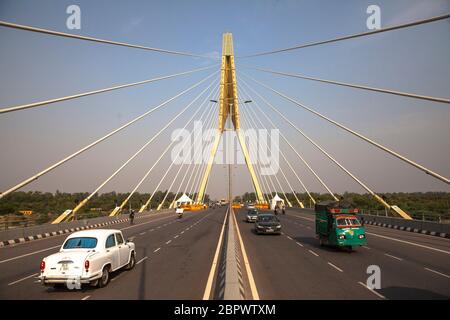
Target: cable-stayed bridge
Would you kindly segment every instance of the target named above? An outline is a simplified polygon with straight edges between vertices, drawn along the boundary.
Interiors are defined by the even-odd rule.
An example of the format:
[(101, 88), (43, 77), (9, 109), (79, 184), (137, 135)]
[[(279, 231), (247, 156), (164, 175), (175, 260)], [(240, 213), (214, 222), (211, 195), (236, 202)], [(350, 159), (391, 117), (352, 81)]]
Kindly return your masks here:
[[(158, 123), (158, 131), (109, 175), (92, 187), (88, 195), (73, 207), (59, 214), (39, 237), (24, 234), (11, 242), (6, 241), (0, 258), (2, 298), (85, 299), (123, 298), (128, 299), (219, 299), (223, 298), (250, 299), (353, 298), (369, 299), (410, 298), (450, 298), (450, 243), (445, 230), (425, 232), (414, 226), (414, 221), (408, 212), (377, 193), (368, 182), (329, 151), (309, 132), (305, 132), (299, 121), (284, 114), (276, 103), (270, 101), (269, 94), (278, 95), (288, 106), (314, 115), (324, 123), (335, 127), (424, 174), (424, 179), (434, 179), (448, 187), (450, 180), (444, 174), (351, 127), (293, 97), (287, 92), (248, 74), (249, 70), (297, 81), (312, 81), (322, 83), (325, 89), (332, 85), (384, 95), (448, 105), (450, 99), (316, 77), (281, 70), (273, 70), (251, 65), (251, 57), (271, 55), (367, 37), (433, 23), (447, 23), (450, 14), (371, 31), (243, 56), (235, 55), (232, 33), (223, 33), (222, 58), (209, 66), (167, 75), (20, 105), (1, 106), (0, 115), (32, 109), (58, 107), (58, 103), (129, 88), (202, 73), (201, 79), (137, 116), (60, 159), (53, 159), (47, 167), (0, 192), (0, 201), (6, 201), (8, 196), (62, 166), (69, 166), (72, 160), (144, 119), (153, 117), (155, 111), (167, 109), (181, 97), (197, 92), (189, 103), (185, 105), (166, 123)], [(137, 267), (130, 273), (123, 272), (115, 274), (109, 286), (97, 291), (64, 292), (48, 290), (36, 284), (37, 266), (42, 257), (58, 250), (63, 235), (82, 228), (95, 228), (111, 224), (122, 231), (137, 244)], [(315, 205), (317, 201), (304, 179), (305, 174), (311, 175), (319, 187), (335, 201), (341, 200), (331, 183), (286, 134), (285, 127), (296, 131), (296, 138), (307, 143), (383, 207), (390, 222), (366, 224), (369, 243), (351, 255), (319, 246), (315, 237), (314, 214), (305, 201)], [(208, 187), (216, 183), (212, 172), (220, 142), (227, 133), (234, 134), (250, 177), (255, 206), (267, 211), (273, 199), (280, 197), (287, 205), (287, 214), (280, 217), (283, 227), (282, 237), (259, 237), (254, 234), (252, 225), (245, 223), (245, 209), (233, 207), (233, 185), (241, 181), (231, 175), (232, 167), (229, 163), (228, 207), (212, 208), (206, 198)], [(98, 224), (76, 225), (79, 212), (116, 177), (148, 148), (159, 156), (136, 181), (128, 196), (111, 211), (108, 218)], [(182, 134), (177, 135), (161, 150), (151, 147), (181, 119), (184, 131), (198, 121), (213, 133), (209, 144), (194, 132), (193, 139), (200, 139), (200, 152), (205, 160), (197, 164), (187, 157), (178, 162), (167, 160)], [(125, 47), (131, 50), (144, 50), (161, 54), (215, 60), (207, 56), (61, 32), (0, 21), (1, 27), (65, 38), (69, 41), (89, 41), (96, 45)], [(268, 174), (261, 165), (258, 148), (269, 149), (269, 142), (257, 138), (257, 130), (276, 131), (280, 141), (275, 150), (280, 157), (280, 166)], [(158, 181), (147, 200), (138, 209), (136, 224), (129, 225), (126, 216), (132, 197), (150, 178)], [(383, 288), (378, 290), (366, 287), (367, 267), (376, 264), (383, 270)], [(174, 208), (182, 194), (191, 196), (183, 220), (176, 220)], [(152, 200), (165, 181), (170, 183), (164, 197), (155, 207), (151, 207)], [(236, 248), (235, 265), (229, 265), (228, 247)], [(191, 148), (191, 140), (181, 140), (180, 149)], [(298, 197), (297, 187), (307, 194), (308, 200)], [(155, 176), (157, 166), (164, 167), (162, 176)], [(285, 193), (292, 193), (296, 201), (290, 201)], [(239, 284), (233, 292), (233, 276)], [(299, 170), (296, 163), (301, 163), (304, 170)], [(278, 126), (274, 119), (283, 123), (283, 127)], [(176, 195), (172, 198), (168, 197), (170, 191)], [(234, 152), (234, 145), (226, 152)]]

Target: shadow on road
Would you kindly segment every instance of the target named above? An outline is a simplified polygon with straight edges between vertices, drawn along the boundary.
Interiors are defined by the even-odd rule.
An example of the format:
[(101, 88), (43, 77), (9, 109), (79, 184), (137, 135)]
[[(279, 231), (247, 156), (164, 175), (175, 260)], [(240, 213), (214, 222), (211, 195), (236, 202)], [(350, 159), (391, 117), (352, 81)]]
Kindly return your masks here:
[(298, 236), (300, 237), (294, 237), (294, 241), (295, 240), (303, 244), (306, 244), (318, 250), (330, 252), (349, 252), (354, 253), (358, 252), (359, 247), (354, 247), (350, 252), (347, 248), (343, 247), (334, 246), (328, 245), (320, 246), (319, 240), (314, 237), (302, 237)]
[(396, 300), (408, 300), (412, 299), (435, 300), (439, 299), (439, 300), (443, 299), (447, 300), (450, 299), (450, 296), (441, 295), (432, 291), (422, 289), (405, 287), (388, 287), (377, 290), (380, 294), (384, 295), (386, 298)]
[[(141, 273), (140, 282), (138, 290), (138, 300), (142, 300), (146, 299), (146, 263), (148, 259), (147, 259), (142, 262), (143, 266), (141, 268)], [(147, 255), (147, 249), (145, 246), (143, 249), (143, 256), (146, 257)]]

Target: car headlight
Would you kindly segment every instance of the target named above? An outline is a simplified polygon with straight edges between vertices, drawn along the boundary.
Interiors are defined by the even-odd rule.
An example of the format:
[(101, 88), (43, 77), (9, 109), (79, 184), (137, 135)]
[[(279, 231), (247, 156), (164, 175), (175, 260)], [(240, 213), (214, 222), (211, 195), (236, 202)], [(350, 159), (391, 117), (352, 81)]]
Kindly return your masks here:
[(278, 229), (281, 228), (281, 225), (279, 225), (275, 227)]
[(361, 234), (357, 237), (360, 239), (366, 238), (365, 237), (365, 235), (363, 234)]
[(345, 236), (346, 235), (342, 234), (338, 236), (338, 239), (343, 240), (341, 239), (345, 239)]
[(258, 225), (257, 228), (265, 228), (262, 226)]

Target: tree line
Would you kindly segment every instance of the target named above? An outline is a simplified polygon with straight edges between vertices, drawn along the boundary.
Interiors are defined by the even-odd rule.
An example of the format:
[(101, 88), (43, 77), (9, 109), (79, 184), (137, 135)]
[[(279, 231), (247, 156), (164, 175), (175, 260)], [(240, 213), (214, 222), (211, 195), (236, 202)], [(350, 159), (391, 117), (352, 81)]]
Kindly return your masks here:
[[(7, 196), (0, 201), (0, 215), (21, 215), (20, 211), (29, 210), (33, 211), (32, 217), (39, 218), (45, 222), (62, 213), (68, 209), (72, 209), (80, 202), (87, 197), (90, 193), (67, 193), (56, 191), (56, 193), (33, 191), (28, 192), (15, 192)], [(128, 197), (130, 193), (123, 193), (109, 192), (111, 193), (96, 194), (91, 199), (78, 213), (86, 217), (103, 215), (112, 211), (116, 206), (120, 206), (123, 201)], [(150, 198), (151, 193), (141, 193), (135, 192), (125, 207), (127, 209), (131, 208), (136, 211)], [(157, 191), (154, 195), (148, 207), (150, 209), (155, 210), (161, 202), (168, 191)], [(167, 208), (174, 199), (175, 193), (169, 192), (162, 208)], [(196, 194), (190, 194), (191, 199), (195, 199)], [(205, 195), (205, 200), (209, 202), (209, 195)], [(178, 194), (178, 199), (182, 194)]]
[[(47, 221), (68, 209), (72, 209), (81, 201), (89, 195), (88, 193), (67, 193), (56, 191), (56, 193), (33, 191), (28, 192), (15, 192), (0, 200), (0, 215), (21, 215), (20, 210), (33, 210), (32, 217)], [(419, 215), (423, 213), (430, 214), (450, 215), (450, 193), (444, 192), (425, 192), (401, 193), (388, 193), (380, 194), (388, 203), (397, 205), (408, 213)], [(84, 216), (89, 217), (107, 214), (122, 203), (130, 194), (112, 192), (95, 195), (78, 213)], [(385, 208), (369, 194), (362, 194), (345, 192), (336, 196), (340, 199), (350, 201), (359, 209), (375, 211), (381, 211)], [(135, 192), (125, 208), (137, 210), (148, 200), (151, 194)], [(155, 210), (161, 202), (168, 191), (156, 191), (147, 209)], [(256, 202), (255, 192), (247, 192), (234, 198), (234, 202)], [(332, 199), (331, 194), (311, 193), (312, 197), (318, 202)], [(312, 205), (309, 196), (305, 193), (295, 193), (307, 208)], [(175, 194), (169, 191), (163, 208), (167, 208), (174, 199)], [(293, 206), (299, 206), (293, 193), (286, 193), (287, 198)], [(209, 202), (210, 198), (207, 194), (204, 202)], [(278, 192), (279, 197), (284, 198), (283, 192)], [(195, 199), (196, 194), (189, 194), (190, 198)], [(271, 198), (274, 194), (265, 196)]]

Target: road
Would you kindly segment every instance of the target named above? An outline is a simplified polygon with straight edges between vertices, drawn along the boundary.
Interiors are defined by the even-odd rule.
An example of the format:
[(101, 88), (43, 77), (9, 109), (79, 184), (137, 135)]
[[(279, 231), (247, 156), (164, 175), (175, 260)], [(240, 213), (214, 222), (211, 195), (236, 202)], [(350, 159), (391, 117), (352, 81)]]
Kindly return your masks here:
[[(450, 299), (450, 240), (437, 237), (366, 225), (368, 246), (356, 248), (352, 253), (328, 247), (320, 247), (315, 236), (315, 225), (311, 211), (298, 209), (287, 210), (286, 215), (279, 215), (284, 233), (280, 236), (272, 235), (254, 235), (252, 224), (244, 222), (245, 210), (237, 210), (239, 224), (248, 255), (251, 260), (253, 272), (261, 299)], [(368, 276), (366, 268), (371, 265), (378, 265), (381, 271), (381, 290), (370, 290), (365, 286)]]
[[(286, 215), (279, 216), (282, 222), (283, 232), (282, 236), (253, 234), (253, 224), (244, 222), (245, 209), (235, 210), (239, 228), (259, 295), (261, 299), (450, 299), (450, 240), (436, 237), (373, 226), (366, 226), (368, 245), (357, 249), (351, 253), (327, 247), (320, 247), (315, 237), (313, 216), (308, 210), (288, 209)], [(137, 220), (135, 225), (131, 226), (127, 223), (117, 224), (114, 228), (122, 230), (126, 238), (132, 238), (136, 245), (138, 263), (133, 270), (114, 273), (108, 286), (100, 289), (85, 287), (81, 290), (55, 289), (41, 286), (36, 279), (41, 258), (57, 251), (67, 235), (52, 237), (0, 249), (0, 299), (202, 299), (207, 283), (225, 216), (225, 208), (186, 213), (181, 220), (176, 219), (175, 213), (161, 213)], [(371, 265), (378, 265), (381, 271), (381, 290), (371, 290), (365, 286), (368, 276), (367, 267)]]
[(136, 245), (137, 263), (136, 267), (130, 271), (120, 271), (113, 274), (111, 281), (106, 288), (98, 289), (87, 287), (81, 290), (55, 289), (41, 286), (36, 278), (40, 262), (43, 257), (57, 251), (67, 235), (44, 239), (11, 247), (1, 249), (0, 260), (0, 299), (202, 299), (225, 215), (225, 208), (186, 213), (179, 221), (174, 213), (166, 213), (148, 218), (139, 219), (133, 227), (126, 223), (114, 225), (116, 229), (121, 229), (126, 238), (132, 238)]

